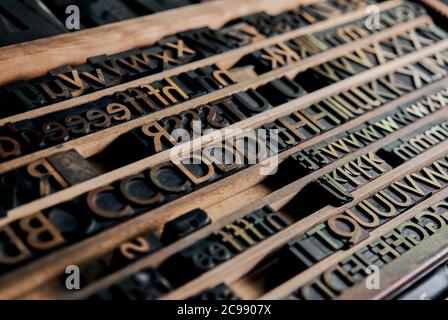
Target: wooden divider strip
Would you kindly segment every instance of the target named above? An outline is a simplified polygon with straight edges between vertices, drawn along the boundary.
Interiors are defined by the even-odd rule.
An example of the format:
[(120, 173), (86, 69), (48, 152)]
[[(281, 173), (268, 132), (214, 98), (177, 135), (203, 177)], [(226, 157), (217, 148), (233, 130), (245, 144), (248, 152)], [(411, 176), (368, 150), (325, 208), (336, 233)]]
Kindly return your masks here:
[[(8, 274), (0, 280), (0, 299), (5, 293), (7, 297), (16, 296), (33, 288), (34, 281), (39, 285), (58, 274), (63, 266), (80, 261), (84, 261), (107, 252), (108, 248), (113, 248), (125, 240), (148, 230), (153, 225), (159, 225), (192, 208), (208, 206), (207, 202), (216, 203), (222, 197), (227, 198), (231, 196), (222, 187), (233, 186), (229, 189), (234, 190), (238, 181), (250, 180), (257, 175), (258, 166), (253, 166), (249, 171), (241, 172), (225, 178), (222, 185), (212, 184), (191, 194), (171, 202), (166, 205), (121, 224), (98, 235), (36, 261), (12, 274)], [(177, 242), (123, 270), (123, 272), (131, 272), (137, 270), (147, 263), (155, 266), (168, 256), (184, 248), (188, 245), (204, 236), (203, 232), (212, 232), (207, 228), (218, 228), (246, 214), (246, 211), (240, 211), (225, 218)], [(389, 143), (434, 120), (439, 119), (441, 112), (437, 114), (421, 119), (410, 126), (390, 135), (387, 140), (381, 140), (375, 144), (370, 145), (370, 148), (379, 148), (384, 143)], [(324, 139), (329, 137), (335, 132), (329, 131), (321, 136), (310, 140), (281, 154), (282, 158), (300, 150), (316, 142), (318, 138)], [(342, 132), (361, 123), (366, 120), (360, 117), (359, 122), (354, 120), (340, 127)], [(351, 159), (344, 157), (323, 170), (329, 170), (338, 166)], [(9, 290), (2, 291), (1, 286), (23, 287), (19, 294)], [(386, 105), (391, 109), (395, 108), (399, 103), (403, 103), (403, 99), (398, 99), (394, 104)], [(416, 94), (412, 93), (406, 97), (410, 100), (416, 99)], [(43, 270), (41, 274), (32, 274), (32, 270)], [(52, 266), (46, 265), (58, 259), (58, 263)], [(17, 282), (24, 277), (31, 277), (26, 281)], [(365, 152), (371, 149), (366, 148), (361, 150)], [(438, 86), (445, 86), (441, 83), (437, 83)], [(215, 190), (218, 195), (212, 195)], [(357, 153), (350, 156), (355, 158)], [(285, 199), (276, 199), (277, 202)], [(101, 243), (100, 247), (94, 245)], [(77, 261), (72, 261), (75, 256)], [(432, 88), (435, 89), (436, 82)], [(388, 112), (387, 108), (383, 112)], [(261, 181), (259, 177), (257, 181)]]
[[(393, 70), (400, 67), (431, 54), (436, 52), (447, 47), (446, 41), (442, 41), (442, 42), (422, 50), (416, 52), (402, 58), (387, 63), (374, 69), (364, 72), (352, 78), (357, 78), (355, 79), (350, 78), (325, 88), (325, 91), (330, 91), (329, 95), (333, 94), (339, 90), (342, 90), (351, 84), (357, 81), (368, 81), (378, 77), (382, 74), (390, 70)], [(289, 109), (281, 110), (285, 113), (289, 113), (294, 105), (290, 106), (288, 104)], [(130, 232), (133, 233), (141, 226), (133, 225), (134, 229)], [(112, 231), (114, 231), (124, 226), (120, 225)], [(306, 98), (313, 95), (312, 93), (302, 98)], [(114, 241), (117, 239), (107, 239), (107, 241)], [(128, 235), (130, 230), (127, 230)], [(311, 103), (313, 98), (307, 98), (311, 99)], [(75, 245), (76, 248), (79, 245)]]
[[(9, 211), (9, 215), (6, 218), (0, 219), (0, 227), (10, 223), (15, 220), (22, 218), (30, 214), (30, 212), (36, 212), (44, 209), (61, 202), (66, 201), (89, 190), (97, 186), (113, 182), (119, 177), (123, 177), (129, 174), (139, 172), (142, 168), (132, 171), (132, 167), (135, 163), (102, 175), (102, 176), (76, 185), (72, 187), (13, 209)], [(427, 92), (430, 93), (448, 87), (448, 77), (407, 94), (380, 107), (324, 133), (320, 135), (303, 142), (296, 146), (280, 154), (281, 159), (289, 155), (333, 136), (349, 130), (368, 121), (369, 119), (390, 111), (403, 104), (422, 96)], [(255, 173), (256, 177), (254, 182), (257, 183), (264, 177), (258, 177), (257, 172), (260, 165), (245, 169), (251, 172), (249, 180), (244, 180), (245, 183), (251, 184)], [(214, 185), (218, 185), (222, 184), (223, 188), (228, 182), (229, 177), (214, 183)], [(243, 190), (233, 187), (232, 190), (237, 193)], [(238, 176), (245, 173), (236, 173), (235, 176)], [(211, 188), (209, 186), (203, 189)], [(238, 186), (242, 185), (239, 182)]]
[[(73, 108), (82, 104), (94, 101), (108, 95), (147, 83), (151, 83), (155, 81), (201, 67), (217, 63), (231, 59), (237, 59), (257, 50), (268, 47), (277, 43), (301, 36), (311, 34), (328, 29), (335, 28), (340, 25), (355, 21), (367, 15), (365, 9), (361, 9), (349, 13), (291, 31), (265, 39), (255, 43), (212, 56), (177, 67), (152, 75), (128, 82), (109, 88), (68, 100), (56, 103), (51, 105), (4, 118), (0, 120), (0, 126), (10, 122), (15, 122), (27, 120), (58, 111)], [(400, 0), (394, 0), (378, 4), (379, 9), (383, 12), (404, 3)]]
[[(235, 216), (230, 214), (240, 210), (245, 204), (253, 201), (242, 202), (240, 206), (235, 207), (234, 197), (244, 197), (245, 194), (251, 194), (247, 199), (253, 199), (256, 192), (257, 201), (261, 202), (264, 196), (262, 195), (263, 191), (258, 190), (263, 177), (258, 174), (257, 168), (249, 168), (247, 172), (241, 172), (225, 179), (222, 184), (217, 188), (205, 187), (203, 191), (199, 190), (194, 194), (178, 200), (169, 208), (163, 208), (156, 213), (158, 218), (153, 221), (152, 225), (161, 225), (157, 228), (153, 228), (157, 231), (168, 220), (189, 210), (199, 207), (203, 208), (211, 217), (213, 221), (215, 218), (223, 219), (212, 224), (214, 230), (239, 218), (238, 211)], [(291, 154), (331, 137), (350, 130), (368, 121), (368, 119), (377, 117), (387, 113), (426, 94), (430, 94), (445, 88), (448, 86), (448, 78), (445, 78), (423, 88), (419, 89), (388, 103), (383, 106), (324, 133), (281, 153), (279, 161), (285, 158)], [(182, 238), (182, 248), (204, 236), (200, 230), (191, 236), (190, 242)], [(276, 206), (281, 207), (287, 203), (296, 193), (291, 193), (276, 202)], [(143, 267), (145, 262), (141, 260), (142, 266), (131, 265), (125, 269), (130, 268), (136, 270)], [(168, 249), (163, 255), (165, 258), (173, 253)], [(230, 201), (233, 203), (232, 207), (226, 209), (225, 204)], [(421, 126), (420, 122), (413, 127)], [(172, 214), (166, 215), (167, 211)], [(204, 232), (213, 232), (209, 230)]]
[(428, 152), (423, 153), (409, 161), (405, 164), (388, 172), (366, 185), (359, 188), (352, 193), (354, 200), (349, 203), (339, 207), (328, 206), (303, 219), (243, 252), (231, 259), (219, 265), (213, 269), (197, 277), (162, 297), (162, 299), (185, 299), (199, 292), (208, 288), (213, 287), (223, 282), (230, 283), (236, 281), (252, 269), (269, 254), (276, 251), (282, 246), (308, 230), (312, 226), (316, 225), (323, 222), (330, 217), (343, 212), (351, 207), (355, 204), (365, 199), (384, 188), (390, 183), (406, 175), (416, 171), (438, 159), (448, 153), (448, 141), (445, 141), (432, 149)]
[(300, 4), (309, 4), (317, 1), (315, 0), (217, 0), (183, 7), (129, 20), (122, 21), (71, 33), (63, 34), (0, 48), (0, 85), (21, 79), (27, 79), (45, 74), (49, 70), (67, 64), (78, 65), (84, 63), (87, 58), (104, 54), (113, 54), (132, 49), (150, 45), (162, 38), (186, 30), (209, 26), (213, 28), (220, 27), (232, 19), (262, 11), (266, 11), (273, 14), (295, 8)]
[[(104, 148), (121, 134), (149, 122), (190, 109), (205, 103), (216, 100), (247, 89), (257, 87), (282, 76), (287, 72), (292, 71), (298, 73), (307, 69), (361, 47), (399, 34), (411, 28), (426, 24), (431, 20), (429, 16), (422, 16), (413, 20), (379, 32), (368, 37), (328, 50), (305, 59), (271, 71), (261, 75), (255, 79), (250, 79), (214, 92), (162, 110), (104, 130), (72, 140), (62, 144), (41, 150), (0, 164), (0, 174), (24, 165), (28, 163), (51, 155), (56, 153), (74, 148), (84, 157), (92, 156)], [(430, 52), (432, 47), (436, 51), (447, 47), (448, 40), (444, 40), (434, 45), (407, 55), (394, 61), (418, 61), (411, 58), (416, 55), (420, 58)], [(277, 107), (273, 109), (257, 115), (228, 127), (224, 129), (234, 128), (245, 123), (254, 122), (258, 119), (264, 119), (266, 112), (270, 112), (274, 114), (282, 108)], [(314, 97), (314, 102), (324, 97), (331, 85), (288, 103), (300, 103), (300, 99)], [(349, 80), (357, 78), (356, 76), (334, 84), (340, 87), (340, 84), (351, 85)], [(162, 152), (152, 157), (159, 158), (163, 155), (165, 160), (169, 158), (169, 152)], [(364, 74), (369, 71), (379, 70), (380, 66), (359, 74)], [(390, 65), (387, 63), (382, 66)], [(197, 139), (199, 143), (201, 139)]]
[(325, 271), (351, 255), (369, 243), (374, 239), (393, 229), (420, 211), (424, 210), (436, 202), (444, 200), (448, 197), (448, 188), (439, 192), (390, 220), (370, 232), (370, 236), (349, 249), (345, 251), (339, 251), (320, 261), (311, 267), (260, 297), (260, 299), (267, 300), (282, 299), (312, 279), (318, 276)]
[[(344, 157), (321, 169), (280, 189), (273, 192), (259, 201), (249, 204), (242, 209), (235, 212), (181, 240), (127, 267), (93, 284), (81, 291), (73, 293), (76, 298), (85, 298), (90, 294), (112, 283), (125, 276), (145, 267), (156, 267), (167, 258), (213, 232), (255, 210), (265, 205), (269, 205), (275, 209), (280, 209), (304, 187), (313, 180), (325, 174), (351, 160), (355, 159), (361, 155), (370, 151), (374, 151), (380, 148), (384, 145), (390, 143), (435, 120), (440, 118), (443, 114), (441, 110), (427, 118), (418, 121), (410, 126), (397, 131), (389, 136), (374, 143), (349, 155)], [(319, 215), (315, 213), (313, 218), (306, 218), (297, 222), (295, 225), (300, 224), (302, 228), (310, 228), (317, 223), (314, 219), (319, 219)], [(68, 294), (65, 298), (72, 296), (72, 294)]]
[(385, 299), (415, 278), (421, 273), (448, 259), (448, 226), (444, 226), (443, 229), (422, 242), (414, 250), (410, 250), (395, 260), (384, 266), (380, 271), (380, 288), (376, 290), (366, 290), (362, 283), (350, 288), (340, 296), (336, 300), (364, 300), (369, 299), (374, 300)]
[[(395, 63), (401, 61), (401, 59), (390, 62), (324, 88), (316, 91), (272, 109), (247, 119), (215, 132), (196, 139), (192, 141), (192, 145), (196, 148), (205, 141), (216, 141), (217, 137), (222, 136), (225, 130), (234, 129), (246, 129), (255, 128), (263, 124), (290, 113), (294, 111), (302, 109), (324, 98), (338, 93), (349, 87), (359, 83), (363, 83), (379, 77), (393, 68), (402, 66), (412, 62), (407, 61), (395, 67)], [(4, 225), (5, 221), (10, 221), (33, 213), (62, 201), (68, 200), (87, 191), (97, 187), (114, 181), (131, 174), (136, 173), (148, 167), (162, 163), (169, 160), (171, 150), (167, 150), (107, 173), (95, 178), (81, 183), (43, 198), (34, 201), (9, 211), (8, 216), (0, 221), (0, 225)], [(411, 54), (421, 57), (420, 51)], [(378, 68), (386, 67), (384, 72)], [(448, 44), (448, 40), (444, 40), (445, 46)]]

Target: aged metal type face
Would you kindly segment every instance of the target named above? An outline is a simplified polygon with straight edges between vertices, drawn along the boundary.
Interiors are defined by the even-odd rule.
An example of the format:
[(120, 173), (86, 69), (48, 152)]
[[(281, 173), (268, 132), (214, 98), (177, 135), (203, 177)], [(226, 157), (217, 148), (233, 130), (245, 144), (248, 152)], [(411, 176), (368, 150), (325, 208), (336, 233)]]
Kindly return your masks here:
[[(202, 311), (188, 306), (206, 300), (306, 300), (367, 299), (379, 300), (448, 299), (448, 1), (309, 0), (297, 2), (286, 0), (170, 0), (90, 1), (41, 0), (0, 2), (0, 196), (0, 299), (185, 300), (177, 315), (187, 316)], [(72, 6), (71, 24), (79, 25), (80, 31), (66, 29), (67, 5)]]

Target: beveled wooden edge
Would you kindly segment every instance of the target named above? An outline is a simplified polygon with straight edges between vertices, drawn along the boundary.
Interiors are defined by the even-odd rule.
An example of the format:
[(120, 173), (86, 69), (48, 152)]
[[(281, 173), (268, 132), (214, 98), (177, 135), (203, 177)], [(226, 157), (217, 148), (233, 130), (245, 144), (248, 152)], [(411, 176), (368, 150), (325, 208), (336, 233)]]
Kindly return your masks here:
[(0, 85), (20, 79), (27, 79), (41, 75), (54, 68), (68, 64), (78, 65), (84, 63), (87, 58), (104, 54), (113, 54), (131, 49), (150, 45), (162, 38), (186, 30), (209, 26), (213, 28), (220, 27), (232, 19), (262, 11), (266, 11), (274, 14), (293, 8), (301, 4), (309, 4), (317, 0), (217, 0), (215, 1), (204, 2), (161, 12), (150, 15), (122, 21), (80, 31), (45, 38), (0, 48)]
[[(166, 117), (211, 101), (216, 100), (247, 89), (260, 86), (268, 82), (280, 77), (289, 72), (298, 73), (323, 62), (368, 44), (383, 40), (406, 31), (407, 29), (425, 24), (430, 22), (430, 17), (425, 15), (416, 19), (379, 32), (368, 37), (328, 50), (324, 52), (266, 73), (254, 79), (250, 79), (224, 88), (211, 93), (165, 109), (149, 115), (85, 136), (8, 161), (0, 164), (0, 173), (14, 169), (36, 160), (46, 157), (55, 153), (75, 148), (82, 156), (89, 157), (101, 150), (121, 134), (146, 123)], [(415, 56), (423, 57), (433, 49), (437, 50), (448, 47), (448, 40), (446, 39), (436, 44), (409, 54), (395, 61), (406, 61), (406, 64), (417, 60), (411, 60)], [(357, 77), (364, 75), (370, 71), (369, 78), (375, 77), (377, 71), (384, 70), (379, 66), (343, 81), (333, 84), (341, 90), (345, 88), (339, 84), (344, 83), (345, 86), (350, 86)], [(278, 110), (284, 110), (281, 106), (244, 120), (226, 128), (235, 128), (246, 122), (253, 121), (259, 121), (269, 114), (278, 114)], [(296, 100), (291, 101), (287, 110), (291, 110), (291, 104), (299, 103), (312, 97), (316, 103), (316, 95), (327, 96), (331, 94), (326, 94), (332, 86), (328, 86)], [(165, 160), (169, 158), (169, 152), (162, 152), (152, 157), (161, 159), (163, 154)], [(387, 63), (388, 67), (392, 70), (392, 66)], [(284, 115), (290, 113), (287, 111)]]
[[(62, 110), (70, 109), (83, 104), (94, 101), (103, 97), (132, 87), (136, 87), (142, 84), (149, 83), (201, 67), (229, 60), (239, 59), (245, 55), (255, 51), (272, 45), (281, 42), (301, 36), (318, 32), (326, 29), (330, 29), (362, 18), (368, 14), (363, 8), (355, 11), (320, 22), (265, 39), (258, 42), (193, 62), (177, 67), (152, 75), (101, 90), (75, 98), (57, 103), (44, 107), (0, 119), (0, 126), (10, 122), (15, 122), (32, 119), (40, 116)], [(384, 11), (396, 7), (404, 3), (402, 0), (393, 0), (378, 4), (379, 10)]]
[[(305, 186), (310, 182), (323, 175), (342, 165), (348, 161), (353, 160), (362, 155), (370, 151), (375, 151), (379, 149), (384, 145), (395, 141), (401, 137), (405, 136), (411, 132), (430, 123), (444, 115), (443, 110), (441, 110), (427, 118), (420, 120), (408, 127), (402, 129), (368, 146), (339, 159), (331, 164), (289, 184), (281, 189), (274, 191), (259, 201), (248, 204), (244, 208), (233, 213), (181, 240), (172, 245), (168, 246), (157, 252), (124, 268), (119, 271), (96, 282), (82, 290), (65, 295), (61, 298), (86, 298), (92, 293), (144, 267), (157, 267), (163, 261), (170, 256), (178, 252), (202, 238), (243, 216), (267, 204), (278, 211), (290, 200)], [(299, 229), (305, 231), (317, 224), (324, 218), (336, 213), (335, 208), (329, 206), (324, 209), (318, 211), (308, 217), (301, 220), (288, 228)], [(394, 169), (382, 183), (386, 184), (403, 170), (406, 170), (402, 167), (400, 170)], [(217, 285), (220, 280), (226, 281), (216, 272), (215, 276), (218, 276)], [(260, 243), (268, 246), (271, 238)], [(302, 232), (294, 231), (290, 231), (297, 237)], [(347, 206), (354, 206), (352, 205), (360, 199), (356, 199)], [(229, 264), (239, 257), (239, 255), (230, 260)], [(422, 161), (423, 157), (414, 161), (415, 163)], [(284, 229), (283, 235), (291, 233)], [(256, 254), (259, 250), (253, 249), (252, 253)], [(212, 287), (214, 285), (208, 283), (204, 286)], [(191, 287), (197, 285), (201, 286), (200, 281)], [(406, 166), (410, 171), (410, 167), (407, 162)], [(362, 188), (368, 189), (368, 185), (366, 185)], [(376, 178), (370, 185), (380, 178)], [(260, 260), (254, 258), (258, 263)], [(425, 157), (428, 158), (428, 151)], [(335, 213), (330, 211), (335, 209)], [(446, 151), (447, 142), (444, 150)], [(234, 272), (240, 272), (235, 269)], [(204, 289), (207, 287), (199, 287)]]

